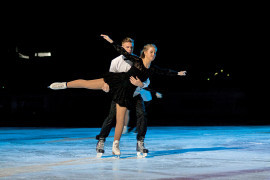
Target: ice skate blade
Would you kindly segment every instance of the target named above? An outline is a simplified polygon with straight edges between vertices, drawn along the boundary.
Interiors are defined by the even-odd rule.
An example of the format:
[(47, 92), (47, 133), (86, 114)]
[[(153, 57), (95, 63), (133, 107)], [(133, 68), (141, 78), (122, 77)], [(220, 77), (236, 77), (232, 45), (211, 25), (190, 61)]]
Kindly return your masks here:
[(102, 153), (102, 155), (105, 151), (103, 149), (99, 149), (98, 148), (97, 153)]
[(137, 152), (137, 158), (145, 158), (147, 155), (147, 153), (145, 153)]
[(120, 159), (120, 155), (116, 155), (112, 157), (114, 158), (112, 159)]
[(117, 155), (113, 154), (113, 158), (116, 159), (120, 159), (120, 155)]
[(119, 159), (121, 154), (122, 153), (119, 154), (115, 154), (113, 151), (112, 153), (114, 156), (114, 158)]
[(97, 158), (101, 158), (103, 155), (103, 153), (97, 153)]

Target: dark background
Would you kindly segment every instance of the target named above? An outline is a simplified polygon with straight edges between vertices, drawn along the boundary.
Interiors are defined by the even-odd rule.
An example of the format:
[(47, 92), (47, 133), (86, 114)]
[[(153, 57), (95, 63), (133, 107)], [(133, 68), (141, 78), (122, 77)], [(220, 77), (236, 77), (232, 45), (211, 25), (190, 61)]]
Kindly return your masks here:
[[(187, 71), (187, 77), (168, 77), (156, 76), (152, 77), (150, 87), (162, 93), (163, 99), (154, 99), (148, 108), (149, 126), (170, 125), (255, 125), (270, 124), (267, 112), (267, 89), (264, 85), (267, 79), (265, 72), (266, 66), (259, 62), (261, 58), (258, 49), (264, 50), (258, 40), (264, 38), (264, 25), (255, 14), (256, 7), (234, 5), (228, 4), (208, 6), (199, 4), (185, 5), (146, 6), (115, 8), (110, 8), (110, 4), (103, 4), (92, 6), (73, 6), (73, 4), (57, 6), (48, 3), (43, 9), (39, 6), (33, 6), (26, 9), (12, 6), (12, 10), (5, 14), (7, 18), (3, 23), (1, 48), (0, 100), (1, 126), (65, 126), (100, 127), (109, 110), (110, 98), (105, 92), (82, 89), (70, 89), (58, 91), (54, 91), (47, 88), (52, 82), (59, 82), (79, 79), (90, 79), (101, 78), (103, 74), (109, 70), (110, 61), (118, 55), (112, 47), (99, 36), (105, 33), (118, 43), (125, 37), (132, 37), (135, 41), (135, 54), (139, 54), (143, 46), (148, 43), (154, 43), (158, 49), (154, 64), (170, 69)], [(53, 56), (42, 58), (32, 56), (37, 51), (50, 51)], [(18, 58), (18, 52), (29, 55), (29, 59)]]

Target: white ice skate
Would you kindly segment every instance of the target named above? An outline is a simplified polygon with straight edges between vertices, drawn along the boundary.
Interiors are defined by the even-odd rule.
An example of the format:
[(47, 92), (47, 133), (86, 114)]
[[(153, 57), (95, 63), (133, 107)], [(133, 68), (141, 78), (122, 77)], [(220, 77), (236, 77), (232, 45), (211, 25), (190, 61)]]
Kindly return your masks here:
[(51, 89), (55, 90), (66, 89), (67, 88), (66, 83), (67, 82), (54, 82), (56, 83), (52, 83), (49, 87)]
[(118, 157), (119, 158), (121, 153), (119, 147), (119, 142), (120, 141), (116, 140), (113, 142), (112, 153), (114, 156), (115, 154), (117, 158)]
[(104, 147), (105, 139), (101, 138), (100, 138), (97, 144), (96, 149), (98, 159), (99, 158), (103, 156), (101, 155), (103, 155), (105, 151), (104, 152)]
[(137, 156), (138, 158), (142, 158), (146, 157), (148, 153), (148, 148), (147, 150), (144, 146), (144, 140), (141, 140), (137, 141), (137, 147), (136, 148), (137, 152)]

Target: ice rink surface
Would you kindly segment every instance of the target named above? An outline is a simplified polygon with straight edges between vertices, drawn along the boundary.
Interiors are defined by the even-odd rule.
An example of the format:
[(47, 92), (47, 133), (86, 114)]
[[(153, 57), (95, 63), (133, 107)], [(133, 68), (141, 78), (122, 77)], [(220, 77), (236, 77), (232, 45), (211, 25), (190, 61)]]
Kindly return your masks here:
[(18, 128), (12, 127), (4, 127), (0, 128), (0, 179), (6, 179), (10, 180), (21, 179), (54, 179), (58, 180), (71, 179), (77, 180), (86, 179), (104, 179), (121, 180), (138, 179), (142, 180), (146, 179), (187, 180), (207, 179), (216, 180), (253, 180), (270, 179), (270, 126), (178, 126), (174, 127), (148, 127), (145, 143), (146, 148), (150, 150), (147, 158), (137, 158), (136, 151), (136, 134), (133, 132), (122, 136), (120, 143), (121, 156), (118, 160), (111, 153), (114, 132), (113, 128), (105, 144), (105, 152), (102, 158), (96, 158), (96, 145), (97, 141), (95, 137), (99, 132), (101, 128), (30, 128), (22, 127)]

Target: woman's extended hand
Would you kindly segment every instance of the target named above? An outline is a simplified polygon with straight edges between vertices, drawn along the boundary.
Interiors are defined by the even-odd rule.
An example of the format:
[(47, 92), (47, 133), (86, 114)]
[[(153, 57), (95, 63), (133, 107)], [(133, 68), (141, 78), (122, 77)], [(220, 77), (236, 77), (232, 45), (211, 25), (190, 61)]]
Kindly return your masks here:
[(113, 43), (113, 40), (109, 38), (109, 36), (102, 34), (100, 35), (106, 40), (111, 43)]
[(180, 71), (179, 73), (178, 71), (178, 75), (183, 76), (184, 76), (186, 75), (186, 71)]
[(132, 75), (130, 78), (130, 82), (134, 85), (136, 86), (143, 87), (143, 84), (140, 79), (136, 76), (136, 77), (135, 79)]

